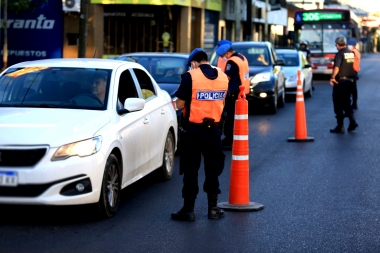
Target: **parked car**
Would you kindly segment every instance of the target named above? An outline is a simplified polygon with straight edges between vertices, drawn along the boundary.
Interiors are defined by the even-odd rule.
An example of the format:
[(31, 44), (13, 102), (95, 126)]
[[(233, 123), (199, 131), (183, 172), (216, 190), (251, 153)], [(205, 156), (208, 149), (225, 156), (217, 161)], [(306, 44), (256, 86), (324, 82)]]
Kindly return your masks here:
[(52, 59), (26, 62), (13, 65), (0, 74), (0, 203), (63, 205), (71, 205), (97, 203), (103, 216), (110, 217), (116, 213), (120, 199), (121, 190), (154, 170), (160, 169), (163, 179), (170, 179), (173, 173), (177, 134), (176, 114), (169, 95), (166, 91), (161, 90), (150, 74), (139, 64), (130, 62), (101, 59)]
[(185, 73), (189, 70), (189, 67), (187, 66), (188, 54), (180, 53), (154, 53), (139, 52), (135, 53), (129, 53), (121, 55), (115, 59), (119, 60), (130, 61), (138, 63), (142, 65), (152, 76), (156, 81), (160, 88), (167, 91), (174, 100), (175, 98), (175, 93), (181, 81), (181, 75)]
[[(278, 59), (271, 43), (267, 42), (232, 42), (232, 48), (236, 51), (243, 54), (247, 58), (249, 65), (249, 72), (251, 85), (249, 94), (245, 94), (247, 99), (251, 105), (262, 105), (268, 108), (269, 112), (275, 114), (278, 107), (283, 107), (285, 104), (284, 73), (281, 66), (284, 64), (283, 60)], [(218, 55), (217, 55), (215, 50), (212, 54), (210, 60), (212, 65), (217, 66)]]
[(299, 69), (301, 72), (301, 80), (305, 97), (311, 97), (313, 92), (313, 74), (311, 66), (308, 62), (305, 56), (302, 52), (292, 49), (277, 49), (276, 52), (278, 57), (283, 59), (285, 63), (283, 67), (285, 74), (285, 92), (287, 96), (292, 95), (292, 96), (296, 95), (298, 77), (297, 73)]

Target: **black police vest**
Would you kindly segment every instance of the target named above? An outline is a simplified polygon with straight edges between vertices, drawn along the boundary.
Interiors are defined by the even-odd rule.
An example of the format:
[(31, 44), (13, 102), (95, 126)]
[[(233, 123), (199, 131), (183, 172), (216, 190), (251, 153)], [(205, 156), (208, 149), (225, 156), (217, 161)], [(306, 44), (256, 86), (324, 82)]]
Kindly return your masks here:
[(339, 71), (336, 77), (336, 79), (343, 78), (341, 77), (351, 78), (355, 78), (356, 74), (353, 67), (355, 57), (354, 53), (347, 48), (343, 48), (336, 54), (339, 55), (342, 57), (342, 62), (340, 66), (336, 66), (339, 67)]

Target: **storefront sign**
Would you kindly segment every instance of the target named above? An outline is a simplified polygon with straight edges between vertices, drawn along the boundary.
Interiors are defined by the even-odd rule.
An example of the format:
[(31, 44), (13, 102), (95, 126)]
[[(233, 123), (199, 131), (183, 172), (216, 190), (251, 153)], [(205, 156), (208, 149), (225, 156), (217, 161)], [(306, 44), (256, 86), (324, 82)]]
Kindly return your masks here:
[(210, 10), (221, 11), (221, 1), (223, 0), (91, 0), (92, 5), (93, 4), (128, 4), (149, 5), (176, 5), (202, 8)]
[[(48, 0), (48, 2), (41, 7), (31, 12), (25, 12), (17, 14), (9, 12), (7, 20), (8, 38), (8, 66), (21, 62), (26, 61), (50, 58), (62, 58), (63, 52), (63, 19), (62, 2), (53, 0)], [(1, 50), (3, 47), (3, 39), (1, 36)], [(2, 50), (0, 54), (4, 54)]]

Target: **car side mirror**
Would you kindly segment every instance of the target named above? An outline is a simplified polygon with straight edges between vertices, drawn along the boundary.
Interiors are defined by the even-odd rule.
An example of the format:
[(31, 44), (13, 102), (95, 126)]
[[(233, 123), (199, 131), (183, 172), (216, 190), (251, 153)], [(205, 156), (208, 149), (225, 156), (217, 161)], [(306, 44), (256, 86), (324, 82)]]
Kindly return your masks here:
[(285, 61), (282, 59), (278, 59), (277, 61), (276, 59), (275, 65), (282, 66), (286, 65), (285, 64)]
[(120, 115), (128, 113), (142, 110), (145, 106), (145, 100), (140, 98), (127, 98), (124, 103), (124, 109), (120, 109), (118, 110), (118, 114)]
[(310, 64), (306, 64), (305, 63), (304, 68), (311, 68), (311, 65)]

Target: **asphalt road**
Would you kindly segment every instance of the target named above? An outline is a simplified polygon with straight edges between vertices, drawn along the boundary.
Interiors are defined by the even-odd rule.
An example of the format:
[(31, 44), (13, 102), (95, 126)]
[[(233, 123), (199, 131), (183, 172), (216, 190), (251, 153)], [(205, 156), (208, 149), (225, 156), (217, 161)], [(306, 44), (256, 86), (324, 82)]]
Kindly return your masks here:
[[(312, 98), (305, 99), (308, 135), (316, 140), (309, 143), (289, 143), (286, 138), (294, 136), (295, 103), (290, 101), (275, 115), (255, 114), (249, 115), (250, 140), (250, 201), (262, 203), (266, 208), (256, 212), (227, 212), (225, 218), (218, 220), (207, 220), (207, 202), (205, 193), (200, 192), (195, 209), (197, 218), (195, 222), (178, 222), (170, 219), (170, 213), (179, 210), (182, 204), (181, 191), (182, 177), (178, 175), (178, 156), (176, 162), (175, 174), (171, 181), (163, 182), (158, 179), (157, 173), (153, 173), (123, 190), (123, 196), (118, 215), (108, 220), (100, 220), (91, 214), (90, 206), (60, 207), (22, 206), (0, 206), (0, 252), (181, 252), (197, 253), (210, 252), (325, 252), (380, 252), (380, 160), (379, 156), (380, 118), (379, 100), (380, 55), (363, 55), (361, 76), (358, 85), (359, 92), (358, 109), (355, 113), (359, 126), (355, 132), (342, 134), (332, 134), (328, 131), (336, 125), (331, 96), (332, 89), (326, 80), (315, 81), (316, 88)], [(225, 170), (221, 177), (221, 189), (220, 202), (228, 201), (231, 152), (227, 151)], [(201, 168), (199, 181), (201, 186), (204, 178)]]

